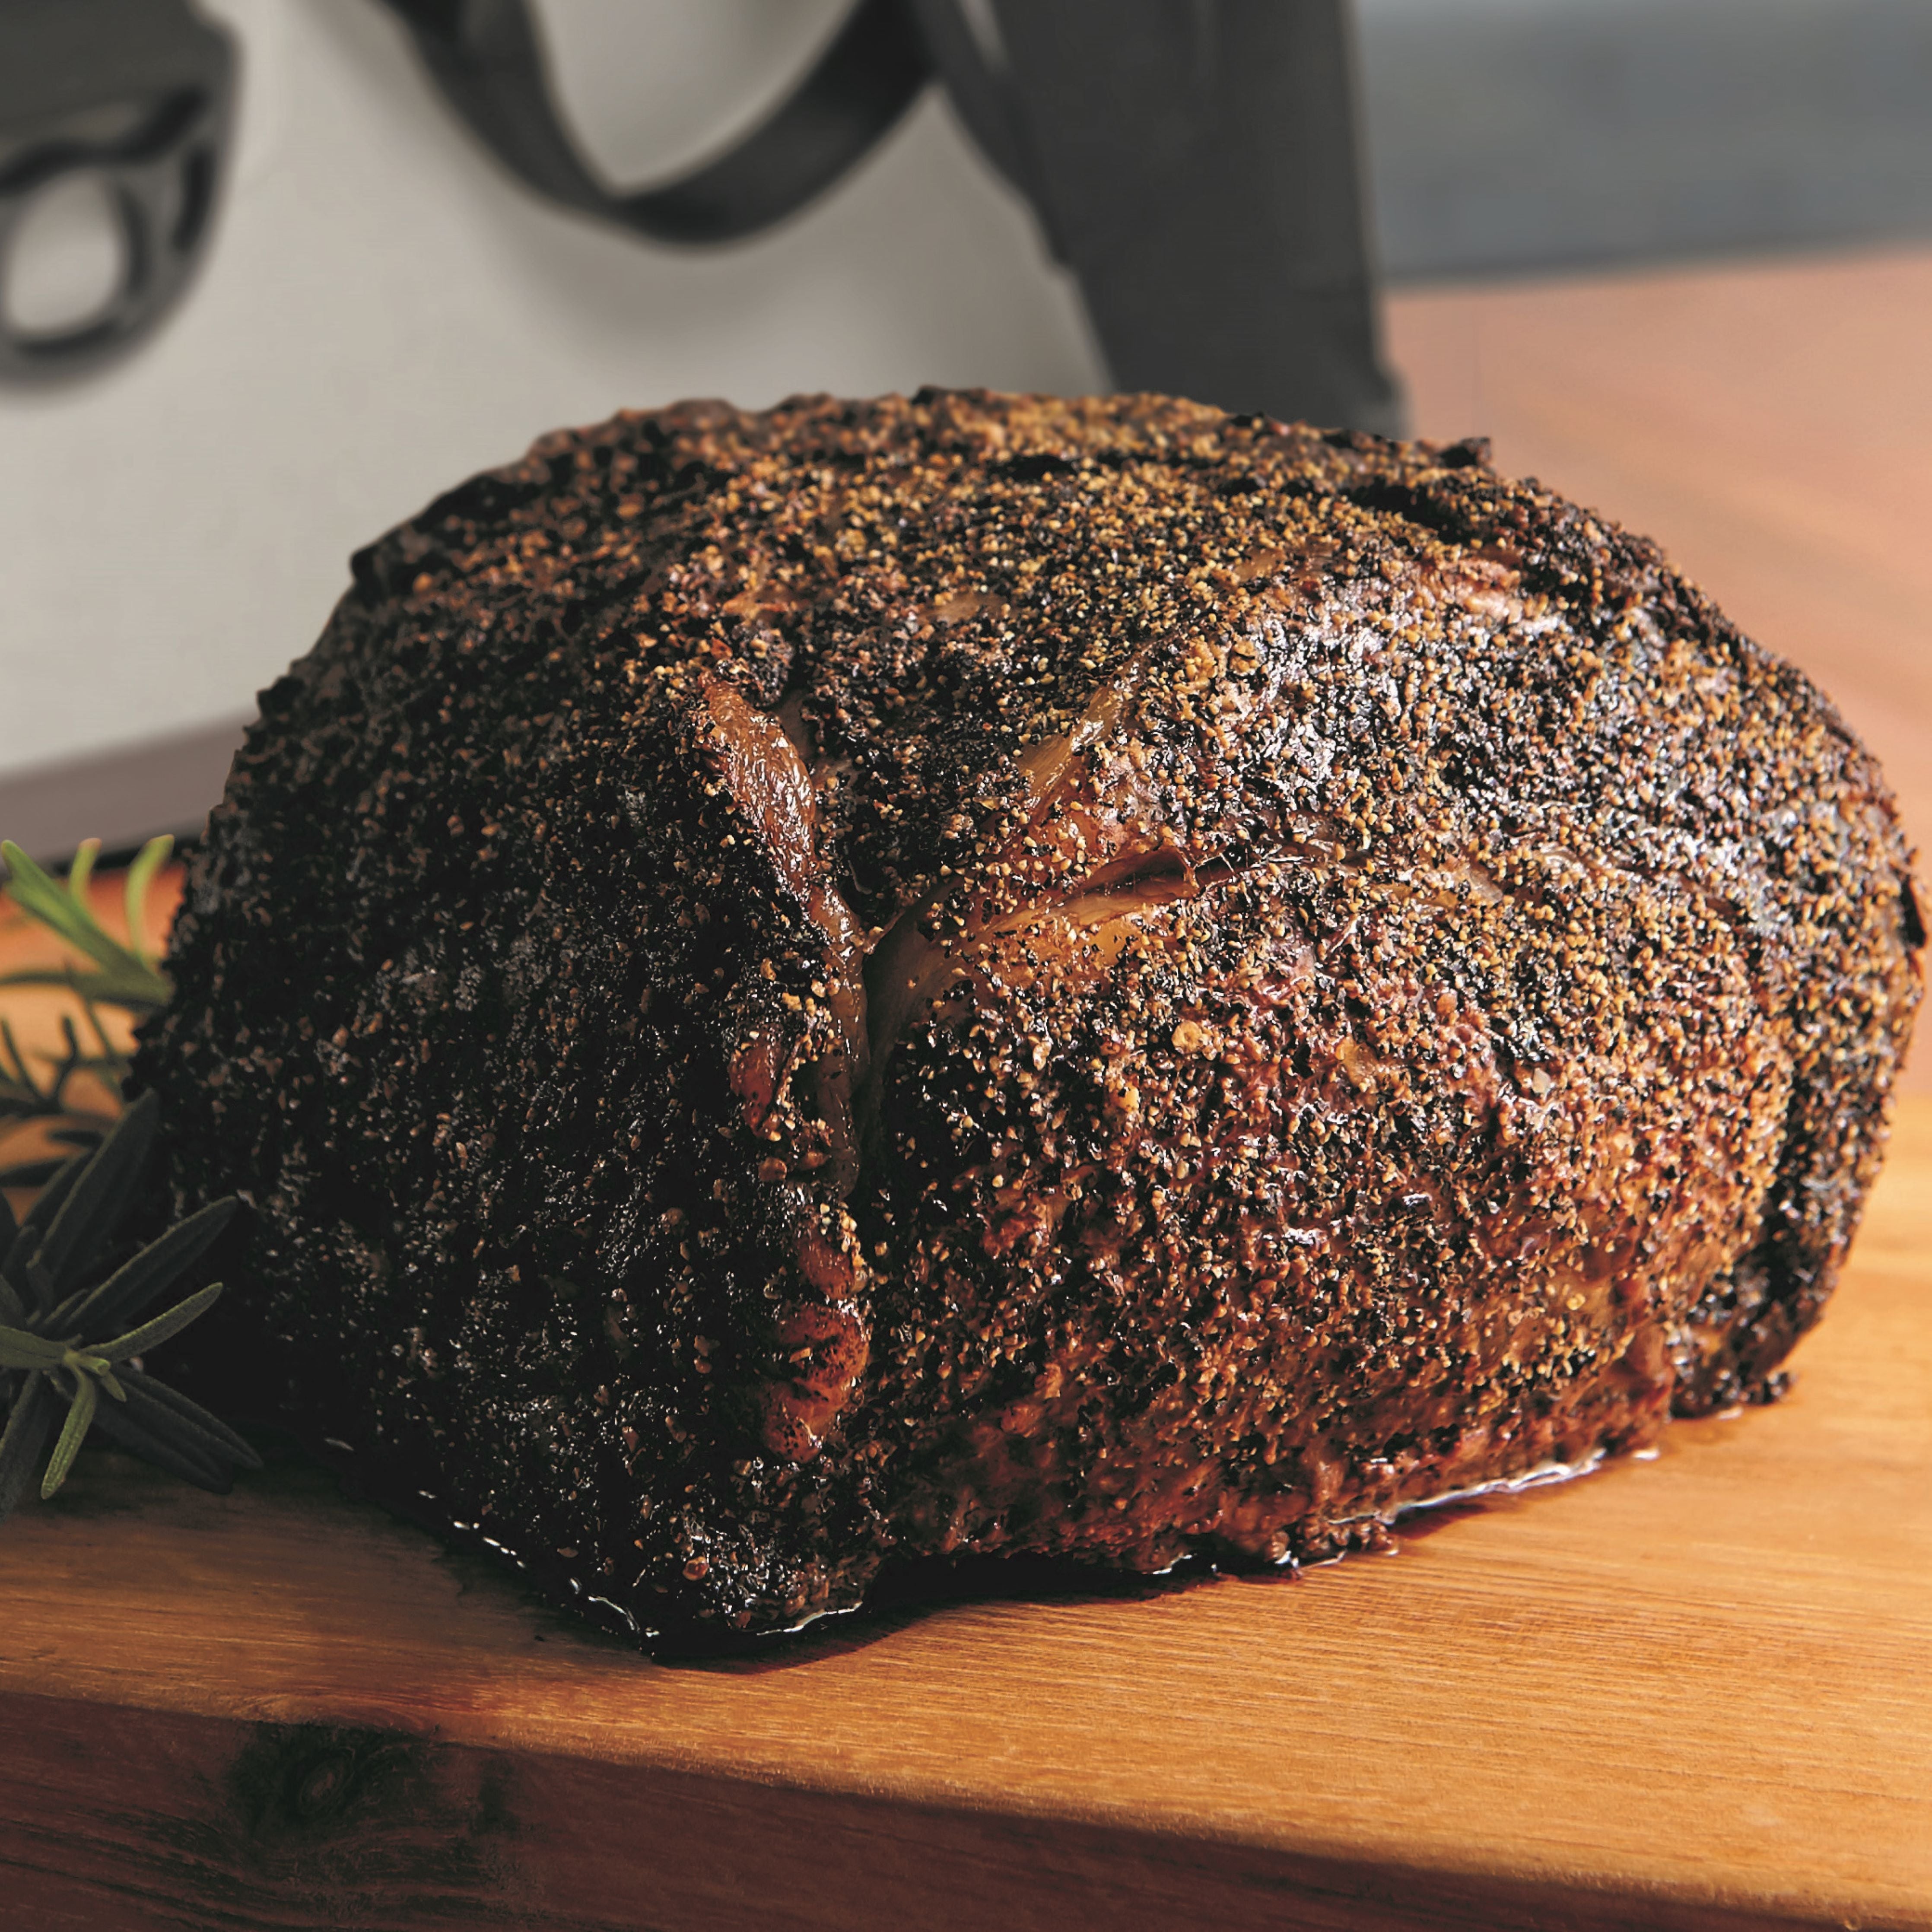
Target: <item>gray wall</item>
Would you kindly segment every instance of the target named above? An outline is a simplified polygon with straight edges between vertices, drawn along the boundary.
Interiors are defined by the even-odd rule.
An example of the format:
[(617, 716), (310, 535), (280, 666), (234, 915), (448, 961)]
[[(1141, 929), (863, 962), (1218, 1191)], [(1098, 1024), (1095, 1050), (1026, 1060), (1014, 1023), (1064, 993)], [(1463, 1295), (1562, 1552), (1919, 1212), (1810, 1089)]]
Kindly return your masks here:
[(1367, 130), (1381, 246), (1388, 272), (1396, 282), (1473, 278), (1841, 244), (1858, 239), (1932, 233), (1932, 5), (1925, 0), (1358, 0)]

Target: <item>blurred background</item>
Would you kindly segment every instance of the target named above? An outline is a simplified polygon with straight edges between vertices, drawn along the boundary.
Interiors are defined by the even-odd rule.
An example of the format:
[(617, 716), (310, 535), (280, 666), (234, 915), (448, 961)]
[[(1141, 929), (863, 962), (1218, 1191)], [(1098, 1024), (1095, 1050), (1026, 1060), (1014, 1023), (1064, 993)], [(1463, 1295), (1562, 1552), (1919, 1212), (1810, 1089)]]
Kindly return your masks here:
[[(786, 166), (817, 153), (828, 184), (799, 208), (730, 241), (663, 239), (676, 196), (623, 210), (615, 184), (675, 182), (768, 126), (854, 17), (854, 0), (0, 0), (0, 830), (53, 860), (92, 833), (114, 846), (194, 824), (216, 795), (254, 692), (308, 646), (344, 584), (349, 553), (470, 472), (509, 460), (548, 428), (695, 394), (760, 406), (799, 390), (867, 394), (932, 383), (1070, 392), (1159, 383), (1219, 402), (1444, 437), (1489, 434), (1496, 459), (1653, 536), (1758, 639), (1811, 670), (1885, 761), (1916, 839), (1932, 841), (1932, 0), (910, 0), (864, 8), (871, 51), (830, 76)], [(1272, 290), (1278, 339), (1201, 343), (1202, 313), (1160, 306), (1163, 285)], [(147, 62), (175, 74), (175, 119), (135, 126)], [(839, 154), (830, 108), (871, 124)], [(145, 230), (126, 202), (153, 190), (159, 212)]]

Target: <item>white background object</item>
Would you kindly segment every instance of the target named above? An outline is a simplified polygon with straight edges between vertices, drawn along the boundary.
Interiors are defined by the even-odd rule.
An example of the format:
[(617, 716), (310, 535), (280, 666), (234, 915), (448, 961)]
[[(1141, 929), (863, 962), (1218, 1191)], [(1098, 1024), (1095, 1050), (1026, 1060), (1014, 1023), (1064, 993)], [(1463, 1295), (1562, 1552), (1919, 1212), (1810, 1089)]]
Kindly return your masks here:
[[(369, 0), (221, 0), (243, 43), (239, 158), (202, 278), (159, 334), (107, 374), (70, 386), (0, 393), (0, 774), (247, 715), (256, 692), (310, 645), (346, 582), (348, 554), (470, 472), (512, 459), (548, 429), (698, 394), (760, 406), (806, 389), (866, 394), (943, 382), (1077, 393), (1101, 380), (1074, 292), (1046, 256), (1025, 208), (985, 166), (934, 93), (826, 200), (772, 236), (715, 252), (658, 248), (545, 206), (508, 178), (469, 139), (421, 75), (401, 30)], [(597, 163), (626, 185), (673, 172), (752, 120), (806, 63), (845, 10), (842, 0), (544, 0), (560, 93)]]

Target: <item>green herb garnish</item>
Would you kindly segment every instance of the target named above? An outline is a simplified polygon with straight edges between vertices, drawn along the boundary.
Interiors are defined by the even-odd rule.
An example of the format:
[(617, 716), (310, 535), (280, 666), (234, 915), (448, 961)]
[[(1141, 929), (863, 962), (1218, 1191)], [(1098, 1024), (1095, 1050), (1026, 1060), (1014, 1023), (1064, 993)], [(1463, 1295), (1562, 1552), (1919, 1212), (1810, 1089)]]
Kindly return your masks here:
[(158, 1100), (150, 1092), (130, 1104), (94, 1149), (63, 1165), (19, 1226), (0, 1196), (0, 1368), (20, 1376), (0, 1448), (0, 1521), (24, 1496), (35, 1462), (58, 1421), (59, 1433), (39, 1486), (44, 1499), (58, 1490), (92, 1424), (118, 1445), (204, 1489), (225, 1492), (236, 1468), (261, 1466), (254, 1449), (227, 1425), (148, 1373), (136, 1360), (206, 1312), (222, 1292), (215, 1283), (134, 1327), (127, 1327), (214, 1242), (239, 1205), (233, 1197), (207, 1206), (144, 1247), (122, 1256), (113, 1250), (114, 1232), (132, 1202), (158, 1126)]
[(110, 1004), (142, 1016), (164, 1008), (172, 994), (171, 983), (142, 946), (143, 913), (149, 885), (172, 850), (172, 838), (165, 836), (148, 841), (128, 868), (124, 883), (129, 942), (124, 945), (112, 938), (96, 920), (86, 892), (100, 842), (92, 838), (80, 845), (63, 886), (12, 841), (0, 841), (0, 854), (8, 868), (7, 893), (22, 909), (94, 962), (92, 972), (71, 967), (23, 970), (0, 976), (0, 986), (34, 985), (66, 986), (88, 1008)]
[[(149, 840), (128, 869), (124, 884), (129, 942), (124, 945), (106, 933), (94, 916), (87, 892), (100, 843), (97, 838), (81, 844), (64, 884), (50, 875), (11, 841), (0, 841), (0, 854), (8, 867), (5, 893), (28, 916), (54, 932), (92, 964), (26, 969), (0, 976), (0, 986), (55, 986), (70, 992), (82, 1009), (92, 1042), (85, 1048), (72, 1018), (61, 1019), (66, 1050), (61, 1057), (43, 1054), (50, 1070), (44, 1082), (30, 1066), (7, 1022), (0, 1018), (0, 1136), (38, 1120), (59, 1122), (48, 1137), (69, 1149), (93, 1147), (115, 1118), (114, 1112), (78, 1105), (68, 1089), (76, 1076), (92, 1076), (113, 1096), (129, 1075), (128, 1058), (108, 1035), (100, 1009), (114, 1006), (141, 1018), (165, 1006), (172, 988), (143, 943), (146, 903), (155, 878), (172, 852), (172, 837)], [(63, 1157), (57, 1154), (0, 1167), (0, 1186), (35, 1186), (51, 1179)]]

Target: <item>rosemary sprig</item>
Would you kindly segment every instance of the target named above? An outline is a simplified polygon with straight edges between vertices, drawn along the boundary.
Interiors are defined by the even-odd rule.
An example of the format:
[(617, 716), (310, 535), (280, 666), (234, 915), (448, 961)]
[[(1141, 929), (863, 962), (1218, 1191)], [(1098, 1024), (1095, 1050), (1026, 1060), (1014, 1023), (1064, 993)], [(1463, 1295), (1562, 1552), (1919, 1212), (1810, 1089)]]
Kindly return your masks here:
[(23, 970), (0, 976), (0, 986), (55, 986), (68, 988), (88, 1006), (116, 1006), (142, 1016), (161, 1010), (172, 994), (171, 983), (145, 949), (142, 937), (145, 904), (153, 878), (172, 851), (172, 838), (166, 836), (148, 841), (130, 867), (124, 881), (129, 941), (123, 946), (100, 926), (88, 900), (87, 889), (100, 844), (98, 838), (84, 842), (76, 854), (64, 886), (11, 841), (0, 841), (0, 855), (8, 868), (7, 894), (28, 914), (46, 926), (94, 962), (94, 970), (86, 972), (72, 966)]
[[(64, 1016), (64, 1055), (36, 1054), (50, 1070), (44, 1082), (35, 1075), (6, 1022), (0, 1019), (0, 1138), (36, 1120), (56, 1123), (46, 1138), (68, 1149), (93, 1147), (115, 1117), (113, 1109), (80, 1105), (68, 1090), (76, 1076), (92, 1076), (112, 1100), (128, 1077), (130, 1064), (102, 1022), (101, 1006), (121, 1006), (140, 1018), (165, 1004), (171, 986), (143, 943), (146, 905), (155, 875), (172, 854), (172, 839), (165, 836), (148, 842), (128, 870), (124, 885), (129, 941), (124, 946), (103, 929), (92, 910), (88, 890), (99, 850), (98, 839), (82, 843), (63, 885), (10, 842), (0, 842), (0, 854), (7, 862), (6, 893), (28, 916), (52, 931), (92, 964), (20, 970), (0, 977), (0, 986), (56, 986), (68, 989), (78, 1001), (92, 1045), (84, 1051), (73, 1018)], [(46, 1182), (58, 1168), (64, 1156), (43, 1152), (28, 1160), (0, 1166), (0, 1186), (34, 1186)]]
[(70, 1017), (62, 1020), (66, 1052), (58, 1059), (46, 1055), (52, 1072), (44, 1086), (37, 1080), (15, 1038), (10, 1022), (0, 1017), (0, 1116), (82, 1118), (103, 1127), (113, 1116), (89, 1112), (71, 1105), (66, 1091), (69, 1083), (77, 1075), (92, 1074), (114, 1085), (126, 1076), (127, 1060), (96, 1029), (102, 1052), (92, 1054), (82, 1051)]
[(18, 1377), (0, 1448), (0, 1521), (25, 1496), (35, 1462), (58, 1423), (58, 1434), (39, 1486), (44, 1499), (60, 1488), (92, 1425), (122, 1448), (205, 1489), (225, 1492), (236, 1468), (261, 1466), (254, 1449), (226, 1424), (148, 1374), (140, 1359), (206, 1312), (223, 1292), (216, 1283), (130, 1327), (213, 1244), (237, 1210), (233, 1197), (209, 1205), (124, 1259), (112, 1260), (113, 1232), (132, 1201), (155, 1134), (159, 1102), (151, 1092), (131, 1103), (92, 1151), (74, 1156), (60, 1168), (20, 1224), (0, 1196), (0, 1368)]

